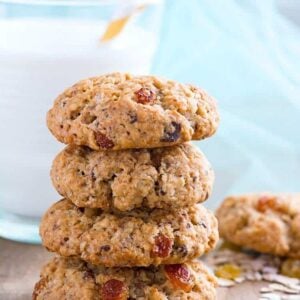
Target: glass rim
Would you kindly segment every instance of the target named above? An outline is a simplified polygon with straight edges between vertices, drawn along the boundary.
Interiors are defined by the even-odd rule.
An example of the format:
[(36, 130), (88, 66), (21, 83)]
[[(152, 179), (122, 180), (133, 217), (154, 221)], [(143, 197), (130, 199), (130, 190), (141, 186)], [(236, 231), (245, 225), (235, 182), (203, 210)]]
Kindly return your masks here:
[[(10, 4), (14, 5), (15, 4), (25, 5), (48, 6), (106, 6), (108, 5), (124, 3), (124, 0), (0, 0), (0, 3)], [(133, 4), (137, 5), (142, 4), (158, 4), (163, 2), (163, 0), (126, 0), (126, 4)]]

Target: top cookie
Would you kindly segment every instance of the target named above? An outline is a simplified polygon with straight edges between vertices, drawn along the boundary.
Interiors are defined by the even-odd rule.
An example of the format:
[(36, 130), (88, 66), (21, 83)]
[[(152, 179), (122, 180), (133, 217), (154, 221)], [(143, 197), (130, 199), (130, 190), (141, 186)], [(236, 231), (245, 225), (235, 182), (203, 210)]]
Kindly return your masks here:
[(287, 194), (280, 194), (262, 193), (260, 194), (251, 194), (247, 195), (233, 196), (226, 198), (220, 207), (217, 211), (217, 216), (219, 223), (220, 236), (240, 246), (255, 250), (259, 252), (282, 256), (287, 256), (296, 258), (300, 258), (300, 194), (289, 195)]
[(129, 74), (114, 73), (80, 81), (63, 92), (56, 100), (52, 109), (48, 112), (47, 123), (50, 130), (59, 141), (68, 144), (84, 145), (96, 150), (105, 150), (110, 149), (114, 150), (132, 148), (149, 148), (169, 146), (182, 143), (186, 141), (203, 139), (210, 136), (215, 132), (219, 122), (219, 117), (215, 102), (211, 97), (202, 90), (194, 86), (181, 84), (174, 81), (165, 80), (152, 76), (133, 76)]

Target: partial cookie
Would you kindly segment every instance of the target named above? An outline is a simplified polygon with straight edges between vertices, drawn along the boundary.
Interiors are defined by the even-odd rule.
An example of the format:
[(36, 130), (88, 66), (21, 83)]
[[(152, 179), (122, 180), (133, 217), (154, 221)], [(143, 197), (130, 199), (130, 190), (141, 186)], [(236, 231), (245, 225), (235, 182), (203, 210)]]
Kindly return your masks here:
[(52, 109), (48, 112), (47, 121), (49, 129), (58, 140), (67, 144), (84, 145), (96, 150), (107, 149), (147, 148), (162, 147), (182, 143), (186, 141), (203, 139), (210, 136), (216, 131), (219, 121), (219, 117), (215, 102), (206, 92), (192, 85), (186, 85), (152, 76), (133, 76), (129, 74), (114, 73), (81, 81), (64, 91), (56, 100)]
[(163, 300), (212, 300), (216, 298), (216, 280), (214, 276), (210, 274), (205, 266), (199, 261), (194, 261), (183, 264), (144, 268), (113, 268), (97, 267), (89, 265), (78, 259), (70, 258), (55, 258), (43, 268), (39, 282), (35, 285), (33, 296), (33, 300), (65, 300), (69, 299), (92, 300), (124, 300), (128, 299)]
[(280, 194), (262, 193), (260, 194), (253, 194), (237, 196), (233, 196), (226, 198), (220, 207), (217, 211), (217, 217), (219, 221), (219, 229), (221, 237), (228, 240), (232, 243), (264, 253), (268, 253), (281, 256), (287, 256), (296, 258), (300, 258), (300, 194), (289, 195), (287, 194)]
[(98, 209), (84, 208), (78, 208), (68, 200), (62, 200), (51, 206), (41, 221), (40, 232), (44, 246), (49, 250), (56, 252), (63, 256), (71, 256), (80, 257), (84, 260), (95, 265), (103, 265), (108, 267), (143, 266), (180, 263), (196, 258), (212, 249), (218, 240), (217, 222), (215, 217), (200, 204), (172, 212), (160, 209), (146, 210), (135, 210), (124, 213), (117, 212), (111, 213), (105, 213)]
[(132, 149), (116, 151), (93, 151), (86, 147), (74, 146), (68, 146), (54, 160), (51, 172), (51, 176), (54, 186), (61, 195), (69, 199), (78, 206), (104, 209), (113, 208), (124, 211), (139, 207), (162, 208), (166, 209), (182, 207), (198, 203), (207, 199), (211, 192), (214, 179), (214, 173), (209, 163), (205, 157), (197, 148), (187, 144), (177, 146), (151, 149)]

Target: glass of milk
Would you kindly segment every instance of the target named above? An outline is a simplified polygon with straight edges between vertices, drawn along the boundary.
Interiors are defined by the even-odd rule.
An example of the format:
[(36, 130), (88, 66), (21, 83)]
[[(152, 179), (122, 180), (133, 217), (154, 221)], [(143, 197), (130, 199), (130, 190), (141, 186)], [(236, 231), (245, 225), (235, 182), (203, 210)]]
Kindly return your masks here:
[(115, 71), (125, 71), (137, 74), (149, 74), (152, 60), (159, 40), (159, 30), (163, 4), (160, 0), (126, 1), (122, 0), (68, 1), (62, 0), (0, 1), (0, 134), (1, 138), (0, 155), (0, 236), (17, 241), (39, 243), (38, 226), (40, 218), (49, 206), (61, 198), (52, 187), (49, 174), (52, 161), (56, 155), (63, 147), (50, 133), (46, 126), (46, 113), (59, 93), (80, 79)]

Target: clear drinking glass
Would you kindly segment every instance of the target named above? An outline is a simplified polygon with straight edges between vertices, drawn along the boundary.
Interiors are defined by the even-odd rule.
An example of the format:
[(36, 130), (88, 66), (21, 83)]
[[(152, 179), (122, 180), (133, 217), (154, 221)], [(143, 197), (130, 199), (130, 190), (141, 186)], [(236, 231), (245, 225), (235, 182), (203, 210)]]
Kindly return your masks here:
[(132, 1), (128, 0), (68, 1), (64, 0), (8, 1), (0, 1), (0, 134), (1, 138), (0, 167), (0, 236), (23, 242), (39, 242), (38, 225), (40, 217), (51, 204), (60, 198), (52, 187), (49, 175), (52, 160), (62, 147), (49, 132), (46, 126), (46, 114), (56, 96), (66, 88), (81, 79), (109, 72), (126, 71), (138, 74), (145, 74), (149, 72), (153, 56), (158, 43), (163, 1), (156, 0)]

